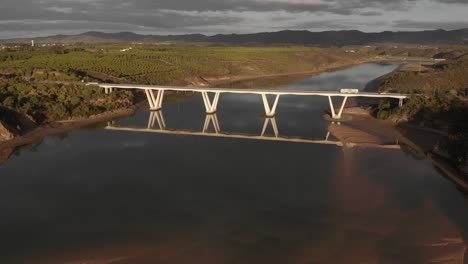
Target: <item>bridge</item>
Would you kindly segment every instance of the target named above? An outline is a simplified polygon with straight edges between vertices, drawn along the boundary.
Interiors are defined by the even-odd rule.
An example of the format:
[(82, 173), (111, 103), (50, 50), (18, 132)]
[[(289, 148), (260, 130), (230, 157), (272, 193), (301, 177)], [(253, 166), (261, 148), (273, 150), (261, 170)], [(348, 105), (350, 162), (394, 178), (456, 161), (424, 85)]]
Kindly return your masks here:
[[(158, 110), (156, 111), (150, 111), (147, 127), (127, 126), (116, 125), (115, 122), (109, 122), (105, 128), (107, 130), (131, 132), (150, 133), (166, 134), (190, 136), (196, 136), (241, 139), (250, 140), (275, 141), (282, 142), (333, 145), (346, 148), (363, 147), (381, 148), (388, 149), (401, 149), (401, 148), (396, 139), (394, 143), (386, 144), (347, 142), (345, 143), (333, 138), (330, 132), (327, 132), (323, 138), (316, 138), (294, 137), (280, 135), (276, 119), (275, 117), (266, 117), (261, 132), (258, 134), (232, 133), (225, 132), (221, 130), (220, 124), (216, 113), (206, 115), (202, 130), (174, 129), (167, 128), (162, 110)], [(268, 128), (271, 127), (274, 135), (267, 134)]]
[[(398, 99), (400, 108), (403, 104), (404, 99), (410, 98), (408, 94), (390, 93), (356, 92), (354, 93), (334, 91), (312, 91), (277, 89), (258, 89), (260, 88), (250, 89), (222, 88), (190, 87), (160, 86), (145, 85), (125, 84), (89, 83), (86, 85), (95, 85), (104, 88), (106, 93), (111, 93), (115, 89), (133, 89), (145, 91), (151, 111), (161, 110), (163, 106), (163, 99), (166, 91), (187, 92), (196, 92), (201, 94), (204, 102), (206, 113), (211, 114), (216, 113), (221, 94), (225, 93), (240, 94), (247, 94), (260, 95), (263, 102), (266, 116), (271, 117), (275, 116), (279, 101), (281, 96), (317, 96), (328, 97), (330, 107), (330, 111), (333, 119), (340, 120), (348, 98), (358, 97), (377, 98), (391, 98)], [(335, 108), (333, 98), (344, 98), (337, 112)], [(268, 95), (275, 97), (272, 104), (269, 102)]]

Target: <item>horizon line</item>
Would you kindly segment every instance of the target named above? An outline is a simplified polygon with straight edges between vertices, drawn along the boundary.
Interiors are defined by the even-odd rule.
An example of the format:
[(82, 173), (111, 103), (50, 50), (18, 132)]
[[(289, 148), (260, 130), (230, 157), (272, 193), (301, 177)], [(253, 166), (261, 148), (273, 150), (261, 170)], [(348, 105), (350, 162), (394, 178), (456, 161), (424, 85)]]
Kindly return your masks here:
[(222, 35), (226, 36), (231, 35), (250, 35), (266, 33), (276, 33), (288, 31), (295, 32), (308, 32), (313, 33), (336, 32), (349, 32), (353, 31), (368, 34), (376, 34), (389, 32), (392, 33), (415, 33), (419, 32), (442, 31), (449, 32), (453, 31), (457, 31), (468, 30), (468, 28), (461, 28), (448, 30), (439, 28), (439, 29), (406, 30), (395, 30), (373, 31), (364, 31), (357, 29), (330, 30), (313, 31), (308, 29), (286, 29), (274, 31), (262, 31), (251, 33), (216, 33), (212, 34), (200, 33), (179, 33), (181, 34), (173, 33), (164, 34), (146, 33), (138, 33), (134, 31), (124, 31), (92, 30), (84, 31), (80, 33), (71, 34), (59, 33), (51, 35), (47, 35), (37, 36), (30, 38), (24, 37), (2, 38), (0, 36), (0, 40), (4, 41), (7, 40), (31, 40), (39, 38), (45, 38), (61, 36), (73, 36), (84, 35), (90, 33), (113, 34), (117, 34), (128, 33), (143, 36), (177, 36), (200, 35), (210, 37)]

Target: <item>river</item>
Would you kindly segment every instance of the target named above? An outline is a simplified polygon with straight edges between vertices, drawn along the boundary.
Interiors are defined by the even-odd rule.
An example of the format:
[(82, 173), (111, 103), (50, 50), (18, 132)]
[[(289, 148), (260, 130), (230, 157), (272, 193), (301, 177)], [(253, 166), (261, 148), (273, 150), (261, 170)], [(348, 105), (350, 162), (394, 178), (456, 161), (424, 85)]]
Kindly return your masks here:
[[(40, 143), (19, 149), (0, 168), (0, 263), (308, 263), (468, 263), (465, 258), (468, 235), (468, 198), (448, 180), (439, 174), (428, 160), (419, 160), (398, 149), (364, 148), (347, 148), (332, 144), (314, 144), (219, 137), (213, 137), (109, 130), (106, 126), (148, 129), (149, 113), (142, 110), (134, 116), (61, 135), (47, 137)], [(269, 120), (265, 135), (274, 136), (275, 132), (269, 122), (275, 122), (280, 135), (321, 140), (326, 138), (328, 122), (323, 119), (323, 110), (328, 109), (326, 97), (285, 97), (280, 100), (275, 120)], [(222, 95), (216, 116), (220, 130), (233, 135), (260, 135), (265, 122), (260, 95)], [(399, 64), (370, 64), (323, 74), (280, 88), (311, 90), (337, 90), (341, 88), (363, 88), (368, 81), (394, 70)], [(173, 131), (202, 131), (206, 117), (201, 96), (194, 96), (184, 100), (166, 100), (163, 111), (165, 127)], [(210, 123), (209, 132), (217, 131)], [(149, 125), (158, 129), (158, 122)]]

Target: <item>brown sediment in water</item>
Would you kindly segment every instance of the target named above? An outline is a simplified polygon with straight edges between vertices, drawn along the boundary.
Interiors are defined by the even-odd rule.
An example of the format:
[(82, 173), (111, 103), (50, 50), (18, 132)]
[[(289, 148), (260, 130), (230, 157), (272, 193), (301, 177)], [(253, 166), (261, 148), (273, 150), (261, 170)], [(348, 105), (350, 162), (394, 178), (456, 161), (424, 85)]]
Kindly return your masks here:
[(335, 137), (344, 143), (367, 144), (372, 144), (377, 145), (384, 144), (384, 142), (376, 136), (361, 130), (353, 128), (343, 124), (340, 125), (333, 123), (328, 126), (328, 131)]
[(1, 164), (8, 160), (11, 155), (14, 151), (14, 148), (7, 148), (1, 149), (0, 147), (0, 164)]
[[(430, 200), (425, 201), (422, 207), (411, 210), (404, 210), (399, 203), (392, 198), (394, 191), (390, 186), (381, 181), (381, 176), (372, 167), (372, 159), (381, 159), (370, 152), (354, 148), (343, 148), (337, 163), (336, 175), (334, 183), (336, 196), (335, 205), (335, 211), (330, 220), (336, 223), (334, 238), (326, 244), (329, 249), (342, 245), (346, 245), (345, 249), (330, 252), (326, 263), (379, 263), (383, 261), (387, 263), (464, 263), (466, 247), (463, 237), (456, 225)], [(373, 120), (370, 116), (357, 121), (355, 119), (348, 125), (332, 125), (336, 135), (345, 141), (350, 139), (363, 142), (370, 142), (374, 139), (374, 143), (397, 136), (402, 140), (408, 140), (401, 137), (397, 129), (389, 122)]]
[(393, 144), (397, 144), (406, 146), (413, 150), (415, 157), (431, 160), (434, 167), (438, 169), (439, 173), (446, 177), (454, 183), (465, 192), (468, 192), (468, 179), (460, 174), (453, 165), (449, 163), (446, 159), (432, 152), (437, 141), (441, 136), (440, 132), (423, 129), (408, 125), (404, 123), (396, 125), (390, 121), (375, 119), (369, 114), (359, 110), (357, 114), (351, 114), (347, 113), (350, 117), (350, 121), (341, 124), (331, 123), (328, 128), (330, 133), (339, 140), (345, 143), (354, 143), (361, 147), (377, 145)]

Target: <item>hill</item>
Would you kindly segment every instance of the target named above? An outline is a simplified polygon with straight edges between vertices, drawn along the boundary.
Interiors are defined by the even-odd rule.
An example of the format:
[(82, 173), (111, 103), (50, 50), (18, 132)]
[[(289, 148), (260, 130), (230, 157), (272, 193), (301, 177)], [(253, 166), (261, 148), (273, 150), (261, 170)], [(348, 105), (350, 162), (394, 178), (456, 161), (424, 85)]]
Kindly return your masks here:
[[(457, 45), (468, 44), (468, 29), (461, 29), (452, 31), (440, 30), (409, 32), (394, 32), (388, 31), (377, 33), (367, 33), (355, 30), (341, 31), (328, 31), (320, 32), (285, 30), (286, 31), (255, 33), (253, 34), (221, 34), (210, 36), (199, 34), (175, 35), (142, 35), (130, 32), (109, 33), (99, 32), (88, 32), (76, 35), (58, 35), (45, 37), (35, 38), (36, 43), (75, 43), (79, 42), (88, 43), (131, 42), (153, 43), (158, 42), (201, 43), (231, 44), (242, 45), (252, 45), (257, 44), (261, 45), (284, 44), (323, 46), (370, 45), (368, 44), (390, 43), (399, 43), (429, 45), (438, 45), (442, 44)], [(0, 40), (3, 43), (29, 43), (32, 39), (9, 39), (7, 40)]]

